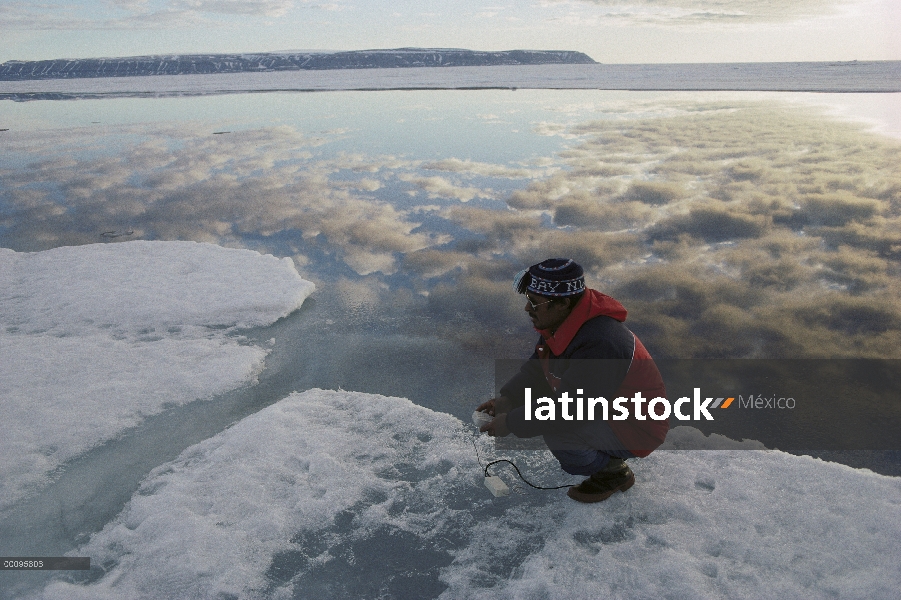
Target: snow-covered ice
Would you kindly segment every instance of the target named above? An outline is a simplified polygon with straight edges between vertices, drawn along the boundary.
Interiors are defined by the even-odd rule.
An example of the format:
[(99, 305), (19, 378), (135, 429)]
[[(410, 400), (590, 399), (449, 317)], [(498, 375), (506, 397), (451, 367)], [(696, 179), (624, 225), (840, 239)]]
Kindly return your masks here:
[[(293, 394), (248, 416), (152, 470), (118, 516), (67, 554), (92, 557), (92, 572), (61, 573), (43, 587), (35, 580), (14, 596), (52, 599), (424, 597), (465, 598), (896, 598), (901, 585), (901, 479), (777, 451), (757, 450), (755, 441), (736, 442), (734, 451), (677, 450), (687, 444), (705, 446), (697, 429), (674, 428), (666, 449), (632, 462), (638, 484), (599, 505), (578, 505), (560, 491), (531, 490), (515, 479), (509, 466), (493, 466), (514, 492), (496, 499), (484, 488), (471, 425), (404, 399), (357, 392), (314, 389)], [(66, 462), (165, 409), (252, 382), (267, 354), (240, 336), (242, 328), (266, 325), (295, 310), (314, 289), (286, 259), (189, 242), (127, 242), (21, 253), (0, 249), (0, 403), (5, 433), (0, 439), (0, 507), (21, 506)], [(508, 453), (531, 480), (546, 487), (572, 481), (547, 451)], [(487, 436), (475, 439), (482, 462), (500, 457)]]
[[(459, 420), (415, 405), (408, 400), (358, 393), (314, 390), (292, 396), (246, 418), (228, 430), (188, 449), (175, 461), (153, 470), (120, 517), (78, 550), (112, 571), (88, 589), (66, 584), (51, 585), (45, 597), (74, 598), (144, 598), (159, 597), (210, 598), (232, 594), (242, 597), (267, 590), (266, 572), (276, 554), (298, 549), (311, 566), (329, 562), (329, 549), (314, 550), (312, 545), (329, 545), (343, 519), (353, 526), (341, 534), (346, 543), (385, 528), (429, 538), (453, 531), (454, 525), (471, 518), (448, 507), (446, 499), (462, 483), (474, 481), (472, 469), (473, 449), (461, 441)], [(291, 541), (301, 534), (308, 542)]]
[(63, 247), (36, 253), (18, 253), (0, 247), (0, 275), (6, 283), (1, 293), (3, 326), (18, 327), (27, 333), (53, 329), (63, 332), (81, 331), (84, 326), (135, 331), (152, 328), (203, 326), (210, 327), (252, 327), (271, 323), (297, 309), (313, 288), (312, 284), (301, 279), (290, 260), (241, 249), (229, 249), (205, 243), (135, 241), (123, 243)]
[(899, 92), (901, 61), (848, 62), (631, 64), (613, 64), (513, 65), (468, 67), (431, 67), (285, 71), (57, 79), (13, 81), (0, 81), (0, 97), (33, 94), (62, 94), (78, 97), (148, 95), (209, 94), (260, 91), (386, 90), (393, 89), (493, 89), (497, 88), (550, 89), (691, 90), (749, 90), (847, 92)]
[(0, 247), (0, 402), (5, 430), (0, 440), (0, 510), (47, 483), (58, 466), (169, 406), (206, 398), (252, 381), (263, 367), (266, 350), (243, 342), (235, 330), (268, 324), (298, 308), (314, 287), (299, 276), (291, 260), (193, 242), (130, 242), (58, 248), (39, 253), (19, 253)]
[[(317, 389), (295, 394), (248, 417), (214, 437), (185, 450), (177, 460), (154, 469), (119, 517), (72, 555), (89, 556), (98, 568), (89, 582), (54, 581), (41, 592), (42, 598), (187, 598), (425, 597), (468, 598), (894, 598), (901, 585), (901, 480), (777, 451), (660, 451), (633, 463), (637, 485), (599, 505), (581, 505), (566, 498), (563, 491), (530, 491), (494, 500), (484, 488), (470, 437), (473, 430), (455, 418), (400, 399), (368, 394)], [(548, 452), (517, 455), (528, 476), (550, 480), (565, 478)], [(492, 451), (484, 435), (479, 441), (483, 459)], [(497, 468), (511, 484), (510, 471)]]

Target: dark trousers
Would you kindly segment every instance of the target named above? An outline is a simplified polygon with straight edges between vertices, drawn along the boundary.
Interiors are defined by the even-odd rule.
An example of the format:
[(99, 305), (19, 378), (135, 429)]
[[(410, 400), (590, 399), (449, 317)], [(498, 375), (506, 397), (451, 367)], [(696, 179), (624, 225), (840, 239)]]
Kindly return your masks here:
[(545, 434), (543, 438), (548, 447), (561, 464), (561, 468), (569, 474), (589, 476), (605, 467), (612, 457), (624, 459), (631, 458), (635, 456), (625, 448), (605, 421), (593, 421), (586, 425), (563, 433)]

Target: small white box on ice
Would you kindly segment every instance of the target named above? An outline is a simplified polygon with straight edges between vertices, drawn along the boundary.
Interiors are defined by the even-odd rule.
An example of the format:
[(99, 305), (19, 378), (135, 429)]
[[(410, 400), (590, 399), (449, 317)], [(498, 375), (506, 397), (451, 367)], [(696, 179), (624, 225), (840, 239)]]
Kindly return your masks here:
[(489, 476), (484, 479), (485, 485), (495, 497), (505, 496), (509, 494), (509, 488), (499, 476)]

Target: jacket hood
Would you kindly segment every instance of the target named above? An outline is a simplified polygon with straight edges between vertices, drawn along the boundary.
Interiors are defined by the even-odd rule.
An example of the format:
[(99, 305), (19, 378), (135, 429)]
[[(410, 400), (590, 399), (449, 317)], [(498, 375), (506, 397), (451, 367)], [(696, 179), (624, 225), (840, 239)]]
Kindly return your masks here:
[(560, 355), (570, 343), (583, 324), (593, 318), (600, 316), (609, 316), (621, 322), (626, 321), (627, 311), (620, 302), (611, 297), (593, 289), (588, 289), (558, 329), (552, 334), (550, 330), (537, 330), (542, 336), (554, 355)]

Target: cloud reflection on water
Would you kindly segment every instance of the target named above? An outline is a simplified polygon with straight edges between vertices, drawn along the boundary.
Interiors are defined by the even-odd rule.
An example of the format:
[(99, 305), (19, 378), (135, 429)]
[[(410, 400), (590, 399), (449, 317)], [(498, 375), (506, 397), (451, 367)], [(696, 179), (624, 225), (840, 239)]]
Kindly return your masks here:
[(380, 297), (373, 311), (405, 333), (445, 336), (469, 345), (502, 348), (506, 341), (531, 338), (518, 298), (510, 292), (509, 276), (523, 266), (555, 254), (573, 256), (586, 266), (591, 284), (623, 300), (631, 312), (630, 323), (657, 355), (674, 357), (895, 356), (901, 346), (898, 274), (901, 257), (901, 147), (895, 142), (802, 108), (769, 102), (681, 100), (596, 105), (581, 116), (569, 106), (556, 111), (564, 123), (532, 120), (533, 138), (551, 135), (560, 144), (556, 153), (494, 163), (467, 157), (347, 153), (347, 128), (310, 132), (293, 125), (251, 128), (214, 136), (205, 124), (132, 125), (23, 132), (5, 139), (25, 162), (5, 165), (2, 174), (2, 244), (20, 251), (98, 242), (105, 231), (134, 231), (121, 239), (187, 239), (252, 248), (294, 258), (306, 273), (336, 285), (334, 299)]

